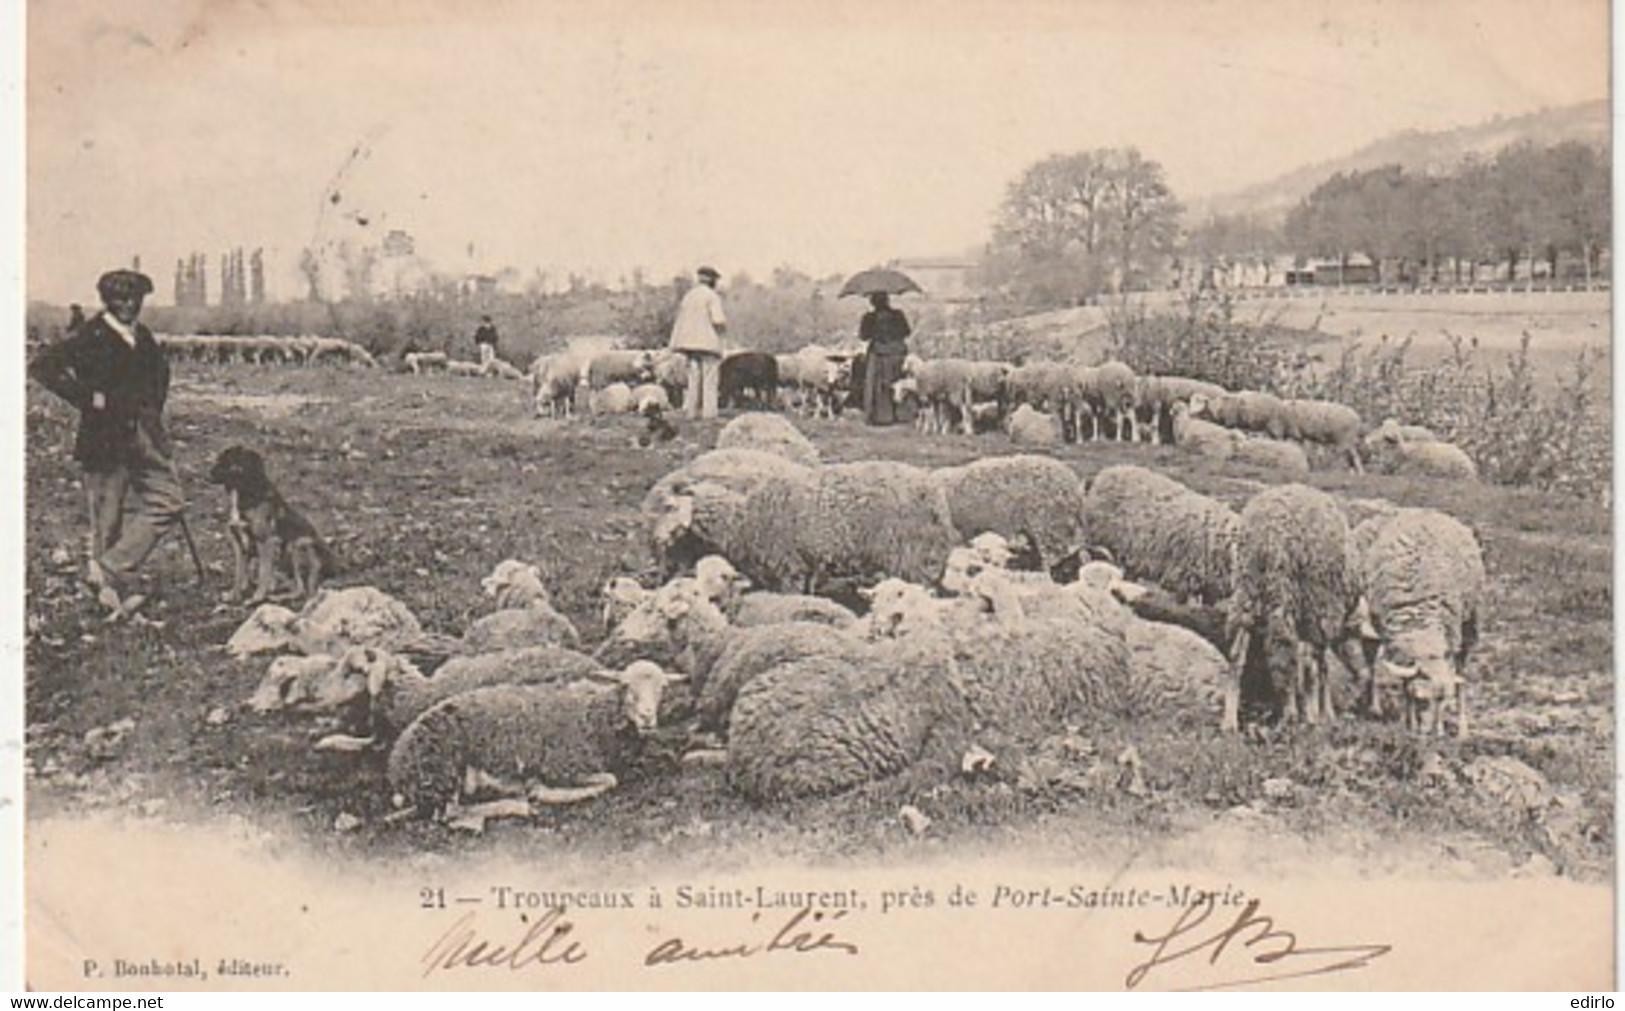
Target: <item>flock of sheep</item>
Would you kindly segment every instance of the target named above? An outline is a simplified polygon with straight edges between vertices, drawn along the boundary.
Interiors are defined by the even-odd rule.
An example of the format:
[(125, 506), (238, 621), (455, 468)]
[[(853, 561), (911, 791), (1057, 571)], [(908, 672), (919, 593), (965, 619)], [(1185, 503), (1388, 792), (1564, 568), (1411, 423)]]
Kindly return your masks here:
[(181, 360), (219, 364), (235, 362), (259, 365), (294, 365), (305, 366), (326, 363), (376, 367), (377, 361), (364, 347), (344, 339), (311, 335), (289, 336), (197, 335), (157, 334), (155, 338), (168, 357)]
[[(1233, 459), (1291, 474), (1310, 471), (1309, 447), (1321, 448), (1358, 472), (1370, 463), (1383, 472), (1465, 480), (1477, 479), (1477, 467), (1466, 453), (1427, 430), (1390, 419), (1367, 431), (1354, 409), (1332, 402), (1284, 398), (1260, 391), (1230, 391), (1210, 382), (1175, 376), (1139, 375), (1119, 361), (1090, 366), (1048, 360), (1014, 364), (963, 359), (925, 359), (911, 354), (893, 394), (914, 411), (917, 429), (927, 432), (1005, 431), (1016, 445), (1036, 447), (1103, 439), (1173, 445), (1210, 458)], [(535, 415), (554, 418), (663, 410), (680, 403), (686, 376), (684, 360), (672, 352), (580, 349), (537, 357), (529, 371)], [(811, 346), (786, 355), (740, 350), (724, 356), (719, 384), (721, 406), (782, 409), (813, 417), (833, 417), (858, 404), (864, 359), (860, 348)]]
[[(1234, 729), (1263, 709), (1313, 724), (1335, 716), (1332, 655), (1355, 677), (1365, 709), (1379, 714), (1393, 685), (1406, 724), (1418, 730), (1468, 732), (1465, 679), (1487, 581), (1473, 533), (1444, 513), (1361, 502), (1356, 522), (1328, 495), (1299, 483), (1262, 490), (1238, 512), (1146, 467), (1110, 466), (1086, 484), (1062, 461), (1035, 454), (1000, 455), (934, 471), (888, 460), (822, 463), (817, 448), (781, 415), (748, 411), (724, 426), (717, 445), (656, 482), (641, 504), (663, 583), (618, 576), (604, 587), (599, 646), (587, 654), (581, 631), (555, 609), (535, 567), (507, 560), (483, 584), (496, 607), (456, 638), (426, 633), (404, 605), (371, 586), (323, 591), (298, 614), (266, 604), (227, 644), (234, 655), (293, 650), (272, 662), (252, 707), (342, 715), (345, 727), (318, 746), (341, 750), (388, 749), (388, 780), (397, 812), (472, 823), (599, 795), (625, 777), (658, 727), (683, 731), (684, 762), (721, 764), (728, 787), (754, 802), (794, 801), (898, 779), (925, 788), (959, 777), (1008, 775), (1049, 740), (1094, 728)], [(429, 675), (424, 657), (445, 661)]]

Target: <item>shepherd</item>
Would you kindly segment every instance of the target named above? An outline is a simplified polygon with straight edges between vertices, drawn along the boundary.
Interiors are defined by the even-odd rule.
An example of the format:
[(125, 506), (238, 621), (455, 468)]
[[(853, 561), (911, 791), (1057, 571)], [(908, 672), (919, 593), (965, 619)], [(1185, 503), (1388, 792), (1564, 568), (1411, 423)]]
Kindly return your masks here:
[(871, 308), (860, 321), (859, 338), (867, 345), (863, 398), (865, 419), (868, 425), (890, 425), (898, 420), (892, 385), (902, 378), (904, 361), (909, 351), (906, 339), (912, 334), (911, 326), (905, 314), (892, 306), (885, 291), (869, 295)]

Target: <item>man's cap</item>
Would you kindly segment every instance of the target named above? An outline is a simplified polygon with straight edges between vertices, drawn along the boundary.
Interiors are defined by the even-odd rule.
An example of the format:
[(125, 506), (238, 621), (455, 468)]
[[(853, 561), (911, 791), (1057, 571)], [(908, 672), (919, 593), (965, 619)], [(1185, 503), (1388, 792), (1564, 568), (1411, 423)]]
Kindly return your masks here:
[(139, 296), (145, 296), (152, 293), (154, 289), (153, 283), (149, 277), (137, 271), (126, 269), (117, 269), (104, 273), (97, 281), (97, 291), (103, 299)]
[(708, 277), (714, 280), (720, 279), (720, 274), (715, 268), (708, 266), (701, 266), (696, 272), (699, 277), (704, 278)]

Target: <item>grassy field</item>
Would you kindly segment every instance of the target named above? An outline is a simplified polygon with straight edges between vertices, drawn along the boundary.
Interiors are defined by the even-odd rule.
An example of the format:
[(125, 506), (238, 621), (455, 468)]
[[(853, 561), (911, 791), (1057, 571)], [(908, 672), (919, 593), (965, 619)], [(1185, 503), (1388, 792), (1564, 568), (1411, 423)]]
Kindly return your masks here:
[[(1246, 823), (1264, 840), (1256, 865), (1307, 845), (1374, 871), (1404, 867), (1496, 878), (1522, 866), (1594, 880), (1612, 873), (1614, 743), (1610, 518), (1603, 508), (1542, 492), (1318, 472), (1311, 481), (1342, 499), (1377, 497), (1445, 509), (1478, 529), (1494, 585), (1475, 669), (1475, 735), (1466, 742), (1410, 740), (1395, 726), (1351, 719), (1317, 732), (1283, 732), (1252, 742), (1221, 737), (1215, 725), (1185, 732), (1128, 726), (1078, 746), (1014, 781), (962, 782), (923, 792), (898, 782), (793, 808), (752, 808), (726, 790), (720, 770), (679, 765), (671, 748), (656, 748), (635, 780), (599, 800), (471, 837), (426, 824), (389, 825), (381, 757), (316, 754), (309, 745), (325, 729), (308, 718), (258, 718), (243, 707), (267, 661), (232, 661), (220, 649), (246, 612), (216, 603), (230, 576), (223, 494), (199, 478), (217, 451), (236, 442), (261, 449), (279, 486), (327, 532), (344, 562), (340, 585), (373, 584), (401, 598), (431, 630), (456, 634), (487, 607), (478, 582), (503, 557), (537, 562), (563, 610), (596, 640), (597, 589), (612, 575), (645, 573), (650, 565), (637, 503), (653, 480), (713, 444), (719, 423), (685, 424), (676, 442), (638, 450), (633, 419), (562, 423), (531, 419), (520, 384), (364, 371), (179, 365), (170, 413), (192, 494), (191, 523), (212, 573), (207, 587), (195, 586), (183, 548), (168, 544), (148, 564), (161, 583), (152, 626), (106, 626), (77, 583), (84, 535), (83, 494), (69, 456), (71, 413), (35, 389), (27, 413), (27, 764), (31, 818), (104, 810), (182, 822), (241, 817), (322, 851), (367, 857), (490, 851), (567, 861), (586, 854), (722, 865), (787, 858), (804, 866), (903, 859), (927, 844), (952, 853), (1032, 849), (1078, 857), (1197, 852), (1216, 828)], [(824, 420), (803, 425), (829, 461), (887, 457), (935, 467), (1010, 449), (1000, 437), (933, 436)], [(1277, 475), (1200, 461), (1161, 447), (1082, 445), (1056, 451), (1083, 476), (1119, 462), (1146, 463), (1238, 506)], [(1125, 789), (1113, 762), (1131, 744), (1144, 764), (1144, 788)], [(935, 820), (924, 841), (912, 837), (896, 815), (911, 802)], [(130, 721), (121, 740), (92, 732)]]

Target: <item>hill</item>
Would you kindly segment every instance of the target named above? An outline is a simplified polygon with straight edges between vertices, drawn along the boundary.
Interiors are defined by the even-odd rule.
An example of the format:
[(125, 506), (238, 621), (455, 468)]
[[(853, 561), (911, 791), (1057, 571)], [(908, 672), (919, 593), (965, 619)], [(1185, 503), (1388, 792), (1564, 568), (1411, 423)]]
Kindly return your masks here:
[(1303, 167), (1278, 178), (1230, 193), (1190, 200), (1187, 222), (1199, 222), (1214, 214), (1248, 214), (1274, 218), (1280, 217), (1317, 186), (1334, 175), (1396, 164), (1411, 172), (1447, 173), (1469, 155), (1489, 156), (1507, 146), (1526, 140), (1545, 147), (1568, 141), (1580, 141), (1606, 148), (1610, 138), (1610, 104), (1605, 99), (1508, 118), (1500, 117), (1479, 124), (1441, 131), (1406, 131), (1380, 139), (1344, 157)]

